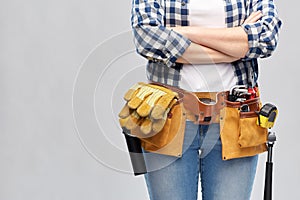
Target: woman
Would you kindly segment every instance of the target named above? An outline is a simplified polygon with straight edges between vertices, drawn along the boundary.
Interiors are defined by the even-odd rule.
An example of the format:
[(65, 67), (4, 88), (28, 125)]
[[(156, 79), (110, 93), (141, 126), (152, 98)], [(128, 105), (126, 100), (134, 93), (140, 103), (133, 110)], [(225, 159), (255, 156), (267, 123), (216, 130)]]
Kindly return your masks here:
[[(250, 88), (257, 86), (258, 72), (258, 58), (269, 57), (276, 48), (278, 39), (278, 33), (281, 26), (273, 0), (212, 0), (208, 1), (200, 0), (133, 0), (132, 13), (132, 25), (137, 52), (149, 60), (146, 71), (148, 80), (178, 87), (193, 92), (214, 92), (227, 91), (235, 85), (244, 85)], [(192, 200), (197, 199), (198, 179), (200, 172), (203, 200), (233, 200), (250, 199), (251, 192), (256, 170), (258, 156), (254, 156), (222, 161), (221, 150), (222, 145), (219, 137), (220, 129), (218, 122), (210, 125), (200, 125), (187, 121), (184, 139), (184, 153), (182, 157), (159, 169), (146, 173), (146, 181), (150, 199), (155, 200)], [(163, 155), (155, 154), (150, 159), (146, 160), (148, 166), (152, 162), (162, 162), (171, 158)]]

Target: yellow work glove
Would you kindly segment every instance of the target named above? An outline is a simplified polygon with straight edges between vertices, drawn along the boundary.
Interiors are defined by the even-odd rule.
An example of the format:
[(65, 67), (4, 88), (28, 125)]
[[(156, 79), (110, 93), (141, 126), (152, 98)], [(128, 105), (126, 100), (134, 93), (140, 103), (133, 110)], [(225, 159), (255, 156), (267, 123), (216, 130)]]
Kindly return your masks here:
[(138, 114), (134, 111), (130, 114), (130, 115), (125, 118), (124, 118), (119, 122), (121, 122), (121, 126), (124, 127), (129, 130), (135, 129), (136, 127), (140, 126), (141, 120), (142, 120)]
[(147, 134), (155, 132), (156, 133), (160, 131), (163, 127), (165, 120), (166, 122), (167, 115), (174, 103), (177, 99), (177, 93), (170, 90), (161, 86), (151, 84), (141, 83), (137, 83), (128, 90), (124, 96), (124, 98), (127, 102), (120, 112), (119, 114), (121, 126), (129, 130), (136, 129), (139, 125), (141, 133)]
[(160, 132), (163, 128), (166, 121), (168, 117), (168, 115), (171, 109), (176, 102), (177, 104), (177, 99), (173, 99), (166, 109), (163, 114), (163, 117), (162, 118), (153, 120), (152, 126), (152, 130), (157, 133), (158, 132)]

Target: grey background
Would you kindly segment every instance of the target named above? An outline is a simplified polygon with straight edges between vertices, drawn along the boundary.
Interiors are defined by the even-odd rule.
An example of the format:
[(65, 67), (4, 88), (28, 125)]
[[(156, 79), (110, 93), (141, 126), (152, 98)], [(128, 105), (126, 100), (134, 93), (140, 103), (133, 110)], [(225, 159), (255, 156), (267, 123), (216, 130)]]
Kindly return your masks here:
[[(0, 200), (53, 200), (70, 199), (74, 200), (125, 199), (137, 200), (148, 199), (143, 177), (134, 177), (129, 173), (131, 169), (124, 141), (119, 131), (116, 115), (123, 103), (120, 97), (131, 83), (144, 80), (144, 60), (134, 54), (130, 32), (130, 1), (102, 1), (89, 0), (85, 1), (49, 0), (13, 0), (7, 1), (1, 0), (0, 11), (0, 160)], [(263, 102), (273, 102), (279, 107), (279, 115), (275, 129), (278, 139), (274, 151), (274, 199), (299, 199), (300, 160), (298, 145), (300, 137), (298, 133), (298, 119), (299, 109), (296, 94), (299, 88), (298, 51), (299, 41), (296, 35), (299, 16), (297, 1), (292, 4), (282, 0), (277, 0), (278, 9), (284, 23), (278, 48), (271, 59), (261, 60), (261, 69), (260, 80)], [(265, 154), (261, 156), (253, 193), (253, 200), (262, 199)]]

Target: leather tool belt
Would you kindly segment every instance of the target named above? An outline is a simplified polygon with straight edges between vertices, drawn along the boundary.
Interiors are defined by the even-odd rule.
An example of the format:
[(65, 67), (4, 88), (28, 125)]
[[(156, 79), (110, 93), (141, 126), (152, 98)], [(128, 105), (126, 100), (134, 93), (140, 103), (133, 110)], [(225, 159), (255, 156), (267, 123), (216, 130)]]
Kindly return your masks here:
[[(179, 101), (182, 102), (185, 112), (187, 119), (194, 122), (199, 124), (206, 125), (213, 123), (219, 123), (220, 110), (226, 106), (226, 101), (229, 91), (219, 92), (192, 92), (186, 91), (176, 87), (168, 86), (164, 86), (177, 93), (179, 97)], [(162, 85), (158, 83), (154, 83), (154, 84)]]
[[(261, 105), (259, 97), (240, 102), (233, 102), (228, 100), (229, 91), (215, 93), (205, 92), (195, 93), (183, 90), (179, 88), (159, 83), (138, 83), (129, 89), (123, 98), (127, 101), (125, 105), (119, 114), (121, 127), (128, 130), (134, 136), (140, 138), (143, 148), (147, 151), (179, 157), (182, 155), (182, 150), (185, 126), (186, 119), (190, 120), (197, 124), (207, 125), (213, 123), (220, 123), (220, 135), (222, 143), (222, 159), (224, 160), (241, 157), (250, 156), (266, 151), (267, 129), (261, 127), (256, 124), (257, 116), (256, 112), (260, 109)], [(246, 104), (250, 110), (246, 112), (241, 112), (241, 107)]]
[(216, 93), (206, 92), (198, 92), (196, 93), (187, 93), (184, 98), (183, 103), (186, 113), (188, 121), (189, 120), (199, 124), (206, 125), (213, 123), (219, 123), (220, 110), (226, 106), (225, 102), (227, 94), (227, 92), (220, 92)]

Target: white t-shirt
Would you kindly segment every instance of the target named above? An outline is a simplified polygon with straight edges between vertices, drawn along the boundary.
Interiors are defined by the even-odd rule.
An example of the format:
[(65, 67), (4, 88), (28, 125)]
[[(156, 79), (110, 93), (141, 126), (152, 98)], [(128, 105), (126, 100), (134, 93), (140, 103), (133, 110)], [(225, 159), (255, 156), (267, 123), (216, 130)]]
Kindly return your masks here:
[[(205, 91), (215, 92), (228, 90), (237, 83), (237, 78), (234, 74), (234, 69), (231, 63), (220, 63), (222, 64), (188, 65), (184, 65), (180, 72), (181, 74), (181, 78), (179, 86), (184, 89), (195, 92), (207, 92)], [(189, 20), (191, 26), (199, 26), (206, 27), (219, 28), (226, 27), (225, 22), (225, 15), (224, 4), (223, 0), (190, 0), (189, 7)]]

